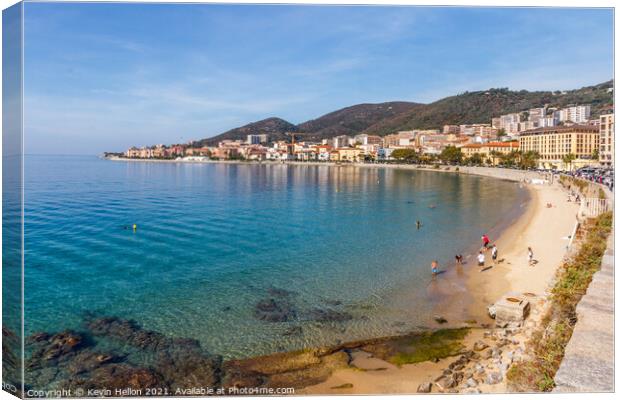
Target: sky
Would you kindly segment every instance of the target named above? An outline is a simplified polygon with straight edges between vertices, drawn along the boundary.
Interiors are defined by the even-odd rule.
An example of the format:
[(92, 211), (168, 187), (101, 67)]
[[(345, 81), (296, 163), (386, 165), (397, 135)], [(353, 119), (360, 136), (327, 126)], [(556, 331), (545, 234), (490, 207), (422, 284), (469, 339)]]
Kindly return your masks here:
[(519, 90), (565, 90), (600, 83), (613, 78), (613, 13), (611, 9), (507, 8), (240, 5), (71, 3), (26, 3), (24, 14), (24, 123), (26, 154), (99, 154), (105, 151), (122, 151), (131, 146), (177, 143), (213, 136), (230, 129), (275, 115), (296, 124), (353, 104), (402, 100), (428, 103), (461, 92), (503, 87)]

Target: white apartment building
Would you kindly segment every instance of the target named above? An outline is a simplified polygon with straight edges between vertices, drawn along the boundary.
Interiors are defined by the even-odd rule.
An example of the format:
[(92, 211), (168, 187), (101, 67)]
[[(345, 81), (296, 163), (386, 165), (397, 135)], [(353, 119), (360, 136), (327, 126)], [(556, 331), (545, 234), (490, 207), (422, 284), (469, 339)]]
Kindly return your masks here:
[(528, 121), (533, 121), (536, 126), (540, 119), (546, 117), (546, 107), (541, 107), (539, 108), (533, 108), (528, 110)]
[(247, 135), (246, 143), (249, 144), (257, 144), (266, 143), (268, 140), (268, 135), (266, 134), (250, 134), (252, 135)]
[(578, 106), (570, 107), (559, 110), (559, 121), (565, 122), (568, 121), (576, 123), (586, 123), (590, 117), (591, 109), (591, 105), (582, 105)]
[(351, 144), (352, 138), (346, 135), (339, 135), (341, 136), (336, 136), (332, 138), (332, 147), (334, 148), (338, 148), (347, 147)]
[(520, 131), (520, 126), (521, 118), (519, 113), (513, 113), (500, 116), (499, 119), (497, 129), (504, 129), (505, 133), (509, 134), (516, 134)]
[(600, 123), (599, 124), (600, 141), (599, 150), (599, 161), (602, 166), (614, 168), (614, 113), (601, 115), (599, 119)]

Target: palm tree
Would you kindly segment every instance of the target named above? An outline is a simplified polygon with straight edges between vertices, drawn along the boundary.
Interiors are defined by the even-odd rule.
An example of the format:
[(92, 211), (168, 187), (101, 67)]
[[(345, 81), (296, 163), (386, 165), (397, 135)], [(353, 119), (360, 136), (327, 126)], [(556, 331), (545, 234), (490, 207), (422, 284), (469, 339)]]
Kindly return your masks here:
[(492, 158), (492, 164), (495, 165), (496, 163), (496, 157), (502, 156), (500, 155), (502, 154), (497, 151), (494, 150), (489, 153), (489, 154)]
[(562, 161), (564, 165), (569, 165), (569, 171), (572, 171), (572, 161), (576, 159), (576, 155), (572, 153), (568, 153), (562, 157)]

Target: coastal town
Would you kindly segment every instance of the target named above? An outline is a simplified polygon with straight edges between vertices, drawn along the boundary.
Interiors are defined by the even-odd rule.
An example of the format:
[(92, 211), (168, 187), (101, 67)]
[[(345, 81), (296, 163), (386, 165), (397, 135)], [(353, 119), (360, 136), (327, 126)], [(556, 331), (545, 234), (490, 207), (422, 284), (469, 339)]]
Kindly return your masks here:
[(417, 129), (394, 132), (384, 136), (368, 134), (348, 135), (337, 135), (319, 142), (312, 142), (296, 139), (304, 136), (302, 132), (287, 132), (288, 140), (273, 140), (268, 133), (250, 134), (243, 140), (223, 140), (212, 146), (203, 146), (195, 141), (183, 144), (132, 147), (121, 154), (108, 153), (116, 157), (132, 159), (164, 159), (193, 162), (217, 160), (274, 161), (280, 162), (300, 161), (348, 163), (371, 162), (396, 162), (421, 163), (443, 162), (453, 164), (499, 166), (569, 171), (585, 167), (613, 169), (614, 157), (614, 116), (612, 107), (604, 108), (597, 117), (591, 114), (592, 106), (587, 103), (564, 108), (540, 107), (494, 117), (489, 123), (478, 123), (455, 125), (446, 124), (435, 129)]

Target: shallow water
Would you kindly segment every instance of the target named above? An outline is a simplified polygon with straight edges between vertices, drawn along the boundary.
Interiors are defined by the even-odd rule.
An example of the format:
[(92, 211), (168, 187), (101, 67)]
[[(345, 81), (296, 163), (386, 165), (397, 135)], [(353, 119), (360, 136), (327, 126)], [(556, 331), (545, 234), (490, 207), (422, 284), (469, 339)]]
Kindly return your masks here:
[[(434, 307), (446, 298), (465, 291), (463, 280), (454, 272), (430, 278), (430, 261), (435, 258), (446, 269), (456, 252), (466, 252), (478, 243), (481, 235), (507, 223), (526, 194), (517, 184), (488, 178), (418, 171), (352, 167), (116, 162), (85, 156), (27, 156), (25, 163), (25, 246), (26, 334), (81, 327), (85, 315), (110, 315), (134, 319), (145, 328), (170, 336), (197, 338), (208, 351), (233, 358), (400, 333), (429, 324)], [(260, 322), (255, 315), (256, 302), (274, 297), (269, 288), (285, 289), (291, 293), (284, 296), (296, 313), (288, 322)], [(340, 321), (317, 321), (317, 309), (347, 317)], [(416, 229), (416, 220), (423, 221), (422, 229)], [(137, 232), (127, 228), (136, 223)]]

